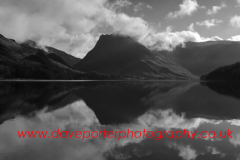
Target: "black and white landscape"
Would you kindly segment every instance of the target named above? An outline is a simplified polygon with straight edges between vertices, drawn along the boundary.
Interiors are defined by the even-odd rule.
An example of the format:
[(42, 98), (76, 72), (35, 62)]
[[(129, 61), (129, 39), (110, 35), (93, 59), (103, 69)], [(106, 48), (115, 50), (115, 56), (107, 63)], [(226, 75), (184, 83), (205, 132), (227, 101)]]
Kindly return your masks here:
[[(0, 0), (0, 160), (122, 160), (240, 160), (240, 21), (240, 0), (234, 0), (124, 0)], [(153, 138), (91, 138), (83, 139), (69, 136), (65, 138), (52, 138), (49, 134), (57, 130), (72, 133), (79, 131), (100, 132), (104, 130), (113, 132), (124, 131), (162, 131), (197, 132), (196, 137), (192, 136), (178, 139), (163, 137), (159, 140)], [(21, 131), (38, 132), (49, 132), (47, 138), (33, 137), (18, 138)], [(199, 133), (212, 131), (216, 133), (215, 138), (201, 138)], [(222, 132), (232, 131), (231, 137), (220, 138)]]
[[(23, 43), (18, 43), (14, 40), (8, 39), (3, 36), (0, 37), (1, 49), (1, 78), (7, 79), (59, 80), (119, 80), (128, 78), (133, 79), (143, 79), (166, 80), (170, 79), (179, 80), (196, 80), (216, 69), (239, 62), (240, 56), (239, 52), (240, 48), (240, 42), (224, 41), (190, 42), (186, 42), (185, 46), (179, 45), (172, 51), (161, 51), (149, 49), (132, 38), (128, 36), (118, 35), (101, 35), (95, 47), (82, 59), (74, 57), (69, 54), (51, 47), (42, 48), (33, 41), (27, 41)], [(231, 78), (229, 77), (225, 79), (226, 80), (239, 80), (239, 70), (230, 68), (228, 72), (236, 72), (235, 76)], [(209, 79), (210, 80), (224, 80), (223, 78)], [(219, 72), (219, 76), (224, 73)]]

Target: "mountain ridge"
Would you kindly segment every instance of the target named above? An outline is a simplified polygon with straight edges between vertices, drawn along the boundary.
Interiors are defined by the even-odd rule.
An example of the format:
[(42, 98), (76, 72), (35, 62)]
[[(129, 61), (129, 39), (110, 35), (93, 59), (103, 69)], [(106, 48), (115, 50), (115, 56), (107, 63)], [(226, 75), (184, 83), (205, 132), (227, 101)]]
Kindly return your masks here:
[(218, 81), (239, 81), (240, 79), (240, 62), (236, 63), (231, 65), (223, 66), (213, 71), (206, 75), (201, 76), (201, 80), (205, 80)]
[(220, 67), (233, 64), (239, 62), (240, 60), (240, 42), (230, 41), (218, 41), (214, 42), (210, 41), (208, 42), (203, 42), (199, 43), (193, 42), (189, 42), (185, 44), (185, 47), (181, 47), (179, 46), (172, 51), (171, 53), (177, 62), (182, 66), (191, 72), (191, 73), (200, 77), (207, 74)]
[(188, 71), (174, 62), (165, 57), (150, 50), (130, 37), (129, 36), (111, 35), (101, 35), (99, 40), (95, 46), (78, 64), (74, 66), (75, 69), (86, 72), (91, 71), (97, 71), (103, 73), (110, 74), (114, 73), (118, 75), (125, 76), (131, 75), (135, 76), (144, 77), (149, 77), (159, 79), (197, 79), (198, 77), (193, 75)]
[(0, 79), (22, 79), (27, 80), (25, 79), (42, 80), (81, 80), (86, 79), (84, 80), (90, 79), (97, 80), (116, 79), (119, 77), (95, 72), (86, 73), (79, 71), (74, 70), (71, 66), (71, 64), (67, 64), (66, 58), (62, 58), (63, 56), (72, 58), (72, 56), (65, 55), (68, 54), (63, 52), (58, 56), (60, 54), (49, 53), (40, 47), (36, 46), (36, 42), (32, 41), (28, 41), (24, 43), (18, 43), (14, 40), (8, 39), (1, 35), (0, 38)]
[(183, 46), (178, 46), (172, 51), (161, 51), (151, 50), (146, 47), (129, 36), (124, 36), (114, 34), (116, 35), (101, 35), (94, 48), (82, 59), (77, 58), (57, 49), (50, 47), (43, 49), (36, 44), (36, 42), (30, 40), (23, 43), (18, 43), (14, 40), (6, 38), (0, 34), (0, 78), (7, 78), (54, 79), (89, 79), (91, 77), (94, 79), (140, 79), (144, 80), (148, 79), (161, 80), (169, 79), (184, 80), (191, 80), (196, 79), (211, 72), (220, 67), (233, 64), (239, 62), (240, 58), (240, 42), (224, 41), (211, 41), (198, 43), (196, 42), (188, 42)]

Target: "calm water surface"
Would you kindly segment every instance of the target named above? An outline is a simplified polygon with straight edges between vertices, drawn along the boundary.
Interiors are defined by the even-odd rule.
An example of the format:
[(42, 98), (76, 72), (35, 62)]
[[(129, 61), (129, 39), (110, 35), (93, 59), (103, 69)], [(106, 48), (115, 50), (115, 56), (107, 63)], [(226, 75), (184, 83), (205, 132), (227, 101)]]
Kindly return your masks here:
[[(3, 160), (55, 160), (53, 159), (63, 160), (156, 160), (162, 159), (167, 160), (240, 160), (240, 85), (236, 84), (220, 83), (178, 82), (64, 82), (0, 82), (0, 159)], [(187, 138), (175, 140), (174, 139), (164, 138), (159, 141), (153, 139), (137, 139), (127, 138), (119, 140), (115, 139), (88, 139), (83, 141), (75, 138), (57, 139), (43, 139), (38, 138), (32, 139), (26, 138), (18, 139), (17, 131), (46, 131), (50, 132), (58, 130), (63, 131), (101, 131), (105, 129), (113, 131), (124, 130), (141, 131), (144, 129), (151, 131), (181, 131), (185, 129), (192, 131), (214, 131), (218, 134), (229, 129), (233, 132), (233, 139), (223, 139), (215, 138), (202, 139), (195, 138), (191, 140)]]

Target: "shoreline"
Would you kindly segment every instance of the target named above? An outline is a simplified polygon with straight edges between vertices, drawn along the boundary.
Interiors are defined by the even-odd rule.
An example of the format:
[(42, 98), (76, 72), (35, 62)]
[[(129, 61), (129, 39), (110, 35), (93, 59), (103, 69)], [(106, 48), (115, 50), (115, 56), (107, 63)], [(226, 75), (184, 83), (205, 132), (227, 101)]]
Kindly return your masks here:
[(102, 82), (106, 81), (105, 82), (109, 81), (124, 82), (122, 81), (131, 82), (209, 82), (211, 81), (195, 80), (32, 80), (16, 79), (0, 79), (0, 82), (94, 82), (98, 81)]

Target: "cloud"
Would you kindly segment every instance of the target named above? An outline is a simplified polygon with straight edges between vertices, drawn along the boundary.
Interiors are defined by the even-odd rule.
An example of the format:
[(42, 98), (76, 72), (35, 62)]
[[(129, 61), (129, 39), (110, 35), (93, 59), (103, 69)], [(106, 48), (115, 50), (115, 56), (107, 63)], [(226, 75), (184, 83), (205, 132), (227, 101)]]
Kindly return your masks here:
[(172, 31), (172, 27), (167, 27), (165, 31), (159, 32), (157, 31), (153, 28), (145, 21), (141, 18), (134, 17), (134, 18), (122, 13), (117, 15), (116, 16), (111, 23), (111, 26), (113, 26), (114, 30), (119, 31), (116, 33), (120, 34), (135, 37), (137, 41), (138, 41), (150, 49), (155, 50), (165, 50), (172, 51), (176, 46), (180, 45), (184, 45), (185, 43), (190, 41), (195, 42), (202, 42), (214, 39), (210, 38), (201, 37), (199, 33), (195, 31), (182, 31), (176, 32)]
[(239, 133), (234, 135), (233, 134), (233, 138), (229, 139), (229, 142), (236, 147), (240, 146), (240, 134)]
[(238, 3), (237, 7), (238, 6), (240, 5), (240, 0), (236, 0), (236, 2)]
[(138, 118), (139, 123), (152, 129), (155, 128), (163, 128), (167, 130), (177, 129), (182, 130), (186, 129), (187, 130), (192, 130), (197, 129), (201, 124), (208, 123), (213, 124), (217, 124), (221, 121), (208, 120), (208, 119), (201, 118), (187, 119), (184, 114), (180, 115), (177, 115), (173, 110), (169, 109), (167, 110), (150, 110), (143, 115)]
[(231, 41), (240, 41), (240, 35), (235, 35), (237, 36), (233, 36), (227, 40)]
[(117, 11), (118, 9), (121, 10), (123, 8), (128, 7), (132, 5), (132, 2), (131, 2), (127, 0), (117, 0), (113, 3), (112, 4), (112, 8), (116, 9)]
[(86, 105), (84, 101), (80, 100), (67, 105), (63, 108), (50, 112), (46, 112), (46, 110), (42, 110), (41, 112), (37, 113), (36, 117), (38, 118), (43, 122), (45, 122), (52, 121), (57, 122), (53, 124), (56, 125), (60, 128), (58, 129), (65, 129), (65, 125), (66, 126), (70, 124), (75, 124), (82, 127), (83, 126), (99, 125), (99, 123), (98, 119), (93, 111)]
[(236, 27), (236, 28), (240, 27), (240, 16), (237, 15), (233, 16), (230, 20), (230, 24), (232, 27)]
[(210, 9), (205, 13), (209, 15), (217, 14), (221, 9), (222, 11), (222, 9), (227, 7), (226, 4), (223, 3), (222, 5), (218, 6), (213, 6), (212, 9)]
[(223, 39), (221, 37), (215, 36), (210, 38), (209, 37), (209, 41), (222, 41)]
[(190, 145), (180, 145), (175, 142), (170, 142), (169, 144), (168, 142), (168, 147), (170, 148), (174, 148), (174, 149), (179, 151), (179, 156), (182, 157), (183, 160), (195, 160), (197, 158), (198, 154), (196, 153), (197, 151), (193, 149), (192, 149)]
[(107, 27), (110, 31), (121, 30), (121, 33), (130, 35), (131, 36), (138, 36), (148, 30), (148, 24), (141, 17), (132, 17), (117, 11), (121, 8), (131, 5), (131, 2), (124, 0), (116, 0), (111, 3), (106, 0), (83, 0), (79, 1), (75, 0), (50, 0), (52, 1), (44, 0), (0, 0), (0, 23), (2, 24), (0, 27), (0, 32), (7, 37), (14, 39), (21, 42), (29, 39), (34, 40), (43, 45), (48, 45), (53, 46), (70, 53), (73, 55), (80, 57), (84, 56), (87, 52), (93, 48), (97, 41), (100, 34), (105, 31)]
[(200, 22), (196, 22), (196, 25), (203, 26), (204, 26), (208, 28), (214, 27), (218, 25), (223, 22), (222, 20), (212, 19), (211, 20), (207, 20)]
[(188, 30), (191, 31), (195, 31), (194, 27), (194, 23), (192, 23), (188, 26)]
[[(0, 148), (1, 158), (6, 159), (24, 159), (26, 156), (30, 159), (45, 159), (47, 160), (56, 159), (56, 158), (61, 160), (68, 159), (82, 159), (107, 160), (106, 153), (111, 151), (116, 147), (123, 147), (130, 143), (139, 143), (144, 139), (140, 138), (127, 138), (119, 140), (115, 138), (111, 139), (107, 138), (95, 139), (91, 138), (84, 140), (74, 138), (70, 138), (62, 139), (61, 138), (55, 139), (52, 138), (47, 140), (39, 138), (34, 139), (28, 138), (18, 138), (16, 135), (17, 131), (47, 131), (50, 133), (57, 130), (64, 131), (74, 132), (79, 131), (102, 131), (105, 129), (108, 131), (115, 131), (122, 130), (127, 131), (128, 128), (133, 131), (138, 130), (143, 130), (145, 128), (139, 128), (139, 125), (134, 125), (106, 126), (100, 124), (95, 114), (84, 102), (80, 100), (68, 105), (63, 108), (58, 109), (51, 112), (46, 112), (46, 109), (40, 112), (36, 113), (36, 117), (30, 118), (19, 117), (11, 121), (9, 121), (0, 126), (0, 135), (5, 138), (0, 138)], [(10, 147), (13, 151), (8, 151)], [(29, 150), (31, 150), (31, 154), (29, 154)], [(12, 152), (13, 154), (8, 154)]]
[[(50, 0), (52, 1), (44, 0), (0, 0), (0, 23), (2, 24), (0, 27), (0, 32), (6, 36), (12, 38), (16, 39), (18, 41), (24, 41), (30, 39), (36, 40), (44, 45), (56, 45), (61, 46), (62, 42), (66, 45), (62, 48), (66, 51), (77, 50), (78, 53), (83, 53), (88, 49), (94, 46), (96, 39), (94, 34), (99, 27), (104, 24), (106, 20), (112, 11), (106, 7), (108, 5), (106, 0), (83, 0), (79, 1), (73, 0)], [(83, 41), (87, 41), (89, 44), (80, 44), (78, 48), (72, 48), (72, 46), (76, 46), (76, 44)]]
[[(79, 100), (60, 108), (49, 112), (47, 106), (44, 110), (37, 112), (34, 117), (25, 117), (19, 116), (12, 120), (4, 122), (0, 127), (0, 137), (5, 137), (0, 139), (0, 148), (1, 158), (6, 159), (24, 159), (27, 154), (28, 159), (43, 159), (48, 160), (57, 158), (61, 160), (68, 159), (87, 159), (106, 160), (110, 154), (117, 157), (127, 156), (129, 158), (130, 155), (122, 155), (118, 155), (115, 151), (130, 144), (140, 144), (145, 138), (126, 138), (119, 140), (115, 138), (110, 139), (108, 138), (98, 138), (96, 139), (90, 138), (83, 140), (74, 138), (60, 139), (62, 138), (54, 139), (52, 138), (48, 139), (34, 138), (36, 139), (26, 138), (18, 138), (16, 135), (17, 131), (47, 131), (50, 133), (59, 129), (61, 131), (68, 131), (72, 133), (74, 131), (102, 131), (105, 129), (108, 131), (127, 131), (128, 129), (132, 131), (142, 131), (145, 129), (148, 131), (156, 131), (160, 129), (168, 130), (171, 129), (182, 129), (192, 130), (198, 128), (201, 124), (206, 123), (216, 124), (219, 121), (216, 121), (200, 118), (187, 119), (184, 115), (178, 115), (172, 110), (150, 110), (132, 122), (127, 124), (111, 125), (104, 125), (100, 124), (96, 114), (88, 107), (84, 101)], [(197, 158), (197, 151), (193, 149), (190, 145), (180, 144), (174, 142), (167, 143), (167, 147), (179, 151), (179, 156), (186, 160), (191, 160)], [(215, 154), (218, 150), (210, 150)], [(239, 146), (237, 142), (235, 146)], [(12, 151), (8, 151), (10, 147)], [(29, 154), (29, 150), (31, 150), (31, 154)], [(145, 152), (142, 149), (141, 152)]]
[[(207, 136), (207, 138), (203, 138), (202, 140), (205, 140), (205, 141), (211, 141), (211, 142), (219, 142), (219, 141), (222, 141), (222, 139), (221, 138), (211, 138), (209, 136), (207, 136), (207, 134), (205, 136)], [(211, 137), (215, 136), (212, 134)], [(201, 135), (198, 136), (200, 137)], [(204, 135), (203, 136), (204, 136)], [(197, 138), (196, 139), (197, 139)]]
[[(60, 139), (48, 139), (48, 140), (39, 138), (33, 139), (25, 138), (17, 138), (16, 133), (19, 131), (47, 131), (50, 133), (59, 129), (61, 131), (70, 131), (71, 133), (74, 131), (102, 131), (105, 129), (108, 131), (125, 131), (129, 130), (134, 131), (153, 130), (156, 126), (152, 125), (148, 126), (140, 120), (129, 124), (115, 125), (101, 125), (94, 112), (81, 100), (65, 105), (65, 107), (49, 112), (45, 109), (39, 112), (37, 112), (35, 117), (31, 118), (18, 117), (12, 121), (8, 121), (0, 126), (0, 135), (5, 138), (0, 139), (0, 152), (3, 159), (9, 158), (10, 159), (20, 159), (24, 156), (28, 155), (28, 158), (33, 159), (37, 157), (40, 159), (54, 159), (53, 156), (58, 155), (58, 159), (79, 159), (94, 159), (103, 160), (107, 159), (106, 155), (117, 147), (123, 147), (131, 143), (138, 143), (142, 142), (143, 138), (126, 138), (119, 140), (115, 138), (111, 139), (107, 138), (95, 139), (91, 138), (84, 140), (74, 138)], [(9, 154), (9, 148), (13, 148), (14, 154)], [(157, 117), (164, 122), (165, 115), (164, 117)], [(29, 149), (31, 149), (31, 154), (29, 154)], [(161, 114), (169, 114), (164, 112)], [(168, 119), (167, 115), (166, 119)]]
[(152, 32), (139, 41), (149, 48), (155, 50), (169, 50), (169, 51), (173, 50), (176, 46), (180, 45), (184, 45), (186, 41), (187, 42), (191, 41), (194, 42), (202, 42), (207, 41), (211, 38), (207, 38), (201, 37), (199, 33), (195, 31), (186, 31), (174, 32), (172, 31), (172, 27), (168, 27), (165, 31), (161, 32)]
[(123, 13), (115, 15), (109, 21), (109, 23), (112, 27), (114, 31), (120, 34), (135, 37), (133, 38), (139, 39), (150, 32), (151, 32), (151, 30), (147, 22), (142, 19), (143, 18), (137, 17), (130, 17), (127, 15)]
[(221, 158), (223, 158), (227, 155), (225, 154), (220, 152), (222, 151), (220, 151), (216, 148), (211, 146), (208, 146), (207, 149), (207, 151), (211, 153), (213, 155), (221, 155)]
[(194, 13), (199, 7), (198, 2), (195, 0), (183, 0), (183, 3), (179, 5), (179, 10), (174, 12), (170, 12), (166, 17), (168, 19), (181, 18), (185, 16), (191, 16), (193, 12)]
[(139, 3), (133, 7), (134, 12), (136, 13), (142, 10), (143, 10), (143, 8), (153, 9), (153, 7), (145, 3), (141, 2)]
[(219, 152), (215, 147), (208, 146), (207, 149), (207, 151), (212, 153), (212, 155), (221, 154), (220, 150)]
[[(35, 41), (42, 45), (52, 46), (78, 57), (82, 58), (93, 48), (102, 33), (117, 33), (134, 37), (138, 41), (150, 49), (167, 50), (171, 50), (175, 47), (188, 41), (201, 42), (207, 40), (207, 38), (202, 37), (195, 31), (189, 31), (173, 32), (171, 27), (161, 32), (156, 31), (150, 24), (140, 17), (133, 17), (121, 12), (121, 8), (131, 6), (131, 2), (127, 0), (74, 0), (21, 0), (0, 0), (0, 32), (5, 36), (16, 40), (22, 42), (30, 39)], [(198, 4), (196, 0), (184, 0), (180, 7), (180, 11), (174, 12), (173, 17), (182, 17), (186, 15), (190, 15), (199, 8)], [(143, 7), (152, 8), (149, 6), (144, 3), (140, 3), (137, 8), (140, 9)]]
[[(240, 120), (236, 119), (232, 120), (228, 120), (227, 122), (231, 124), (231, 125), (240, 126)], [(239, 39), (240, 41), (240, 37), (239, 35)]]

